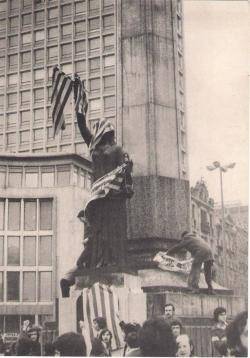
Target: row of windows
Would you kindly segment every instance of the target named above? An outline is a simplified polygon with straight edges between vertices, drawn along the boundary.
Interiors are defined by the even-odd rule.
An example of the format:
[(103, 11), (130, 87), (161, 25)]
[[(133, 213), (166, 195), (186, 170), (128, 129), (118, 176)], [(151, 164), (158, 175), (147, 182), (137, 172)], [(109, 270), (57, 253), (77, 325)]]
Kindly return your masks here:
[[(102, 6), (103, 10), (104, 10), (113, 6), (114, 4), (114, 0), (101, 0), (103, 1), (97, 0), (74, 0), (74, 10), (75, 14), (80, 14), (86, 12), (87, 5), (89, 11), (98, 11)], [(34, 2), (34, 5), (41, 5), (45, 3), (45, 0), (9, 0), (7, 8), (7, 1), (2, 0), (0, 4), (0, 12), (5, 12), (8, 8), (10, 12), (11, 11), (17, 11), (20, 7), (24, 10), (30, 9), (32, 5), (32, 1)], [(71, 14), (73, 9), (71, 3), (67, 4), (61, 6), (61, 16), (67, 16)], [(52, 0), (48, 0), (48, 3)]]
[[(27, 199), (23, 200), (19, 199), (0, 199), (0, 231), (17, 231), (21, 230), (25, 231), (52, 230), (52, 199)], [(22, 173), (17, 171), (15, 172), (9, 173), (9, 184), (13, 187), (17, 187), (20, 182)], [(3, 246), (3, 237), (0, 241), (0, 248), (1, 246), (1, 241)], [(1, 251), (0, 249), (0, 266), (1, 264)], [(33, 177), (28, 178), (31, 180)]]
[[(104, 15), (100, 18), (101, 17), (95, 17), (87, 20), (89, 21), (84, 20), (78, 21), (74, 23), (74, 28), (81, 28), (81, 31), (84, 32), (86, 31), (86, 24), (88, 27), (88, 32), (100, 30), (102, 29), (103, 31), (112, 29), (114, 26), (114, 15), (108, 15)], [(8, 21), (5, 19), (0, 19), (0, 32), (3, 34), (6, 30), (6, 25), (8, 24), (8, 30), (12, 32), (14, 31), (18, 31), (19, 25), (19, 20), (20, 22), (18, 15), (13, 17), (9, 17)], [(31, 26), (33, 17), (32, 14), (26, 14), (21, 16), (21, 24), (23, 31), (26, 26)], [(48, 15), (49, 23), (55, 24), (58, 18), (58, 13), (57, 8), (49, 10)], [(44, 11), (34, 13), (34, 19), (35, 25), (44, 25)], [(66, 35), (72, 33), (72, 23), (66, 24), (61, 26), (61, 31)], [(38, 29), (35, 33), (40, 31)]]
[(0, 301), (15, 302), (52, 302), (52, 271), (24, 271), (20, 272), (14, 271), (0, 271)]
[[(74, 166), (72, 172), (70, 165), (58, 166), (54, 166), (50, 166), (37, 168), (35, 167), (9, 167), (8, 172), (6, 167), (0, 167), (0, 187), (6, 187), (15, 188), (26, 187), (30, 188), (39, 187), (53, 187), (73, 185), (78, 185), (84, 189), (89, 190), (91, 186), (91, 177), (89, 173), (78, 167)], [(24, 218), (21, 222), (21, 209), (24, 204), (24, 213), (35, 210), (35, 212), (31, 215), (33, 220), (37, 219), (34, 230), (51, 230), (52, 226), (52, 201), (40, 199), (38, 204), (36, 201), (26, 201), (21, 205), (21, 200), (9, 201), (7, 208), (5, 201), (0, 201), (0, 230), (3, 230), (6, 225), (7, 225), (8, 230), (18, 230), (22, 222), (24, 223), (24, 230), (28, 230)], [(9, 210), (14, 210), (15, 214), (17, 217), (15, 227), (12, 226), (11, 222), (5, 224), (4, 218), (8, 214), (13, 213)], [(5, 216), (4, 216), (5, 210), (7, 210)], [(39, 209), (39, 213), (37, 213), (37, 209)]]

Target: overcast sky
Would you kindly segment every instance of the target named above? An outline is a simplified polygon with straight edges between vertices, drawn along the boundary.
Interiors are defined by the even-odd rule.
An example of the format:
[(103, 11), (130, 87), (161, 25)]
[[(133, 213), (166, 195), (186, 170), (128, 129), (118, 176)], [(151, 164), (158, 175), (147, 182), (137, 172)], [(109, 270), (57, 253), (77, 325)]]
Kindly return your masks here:
[(190, 182), (193, 186), (202, 176), (207, 183), (210, 196), (220, 202), (219, 170), (211, 172), (206, 170), (206, 166), (216, 160), (224, 164), (232, 162), (237, 163), (234, 169), (230, 169), (223, 177), (224, 181), (224, 201), (231, 201), (239, 200), (245, 205), (248, 201), (248, 114), (249, 110), (248, 95), (249, 90), (248, 81), (248, 45), (249, 41), (248, 16), (248, 1), (226, 1), (184, 0), (184, 27), (185, 49), (186, 87), (186, 113), (188, 124), (188, 138)]

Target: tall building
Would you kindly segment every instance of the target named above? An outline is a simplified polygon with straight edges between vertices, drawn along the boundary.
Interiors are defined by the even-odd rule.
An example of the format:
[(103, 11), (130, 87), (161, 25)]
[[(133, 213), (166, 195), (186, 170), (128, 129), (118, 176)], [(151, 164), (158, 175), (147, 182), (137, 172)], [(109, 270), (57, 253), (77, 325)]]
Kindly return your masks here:
[(88, 149), (81, 138), (76, 121), (72, 96), (64, 111), (66, 129), (54, 138), (50, 106), (52, 87), (51, 79), (53, 66), (58, 64), (66, 74), (78, 73), (85, 82), (88, 93), (89, 108), (87, 117), (90, 127), (101, 118), (107, 118), (115, 125), (117, 142), (127, 149), (134, 161), (134, 174), (135, 194), (128, 206), (128, 228), (129, 250), (139, 257), (148, 257), (158, 250), (167, 247), (169, 240), (175, 240), (183, 229), (189, 226), (189, 200), (188, 161), (184, 95), (183, 35), (182, 30), (182, 0), (148, 0), (142, 1), (126, 0), (0, 0), (0, 182), (1, 190), (0, 213), (0, 248), (5, 247), (0, 253), (0, 331), (17, 332), (21, 322), (29, 314), (36, 323), (57, 320), (57, 303), (60, 295), (59, 280), (63, 273), (73, 265), (78, 253), (83, 230), (75, 217), (87, 198), (91, 180)]

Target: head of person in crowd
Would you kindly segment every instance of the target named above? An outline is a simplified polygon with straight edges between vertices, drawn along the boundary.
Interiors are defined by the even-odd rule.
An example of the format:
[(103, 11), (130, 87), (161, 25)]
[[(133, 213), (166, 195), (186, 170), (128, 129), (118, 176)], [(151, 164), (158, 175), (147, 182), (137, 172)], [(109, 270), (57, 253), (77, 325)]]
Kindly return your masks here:
[(242, 311), (244, 312), (239, 313), (232, 322), (228, 325), (226, 330), (227, 342), (228, 348), (231, 353), (233, 356), (246, 357), (248, 356), (248, 312), (246, 311)]
[(194, 346), (192, 342), (187, 334), (180, 334), (176, 339), (177, 349), (176, 356), (179, 357), (192, 357), (194, 354)]
[(70, 332), (63, 334), (56, 339), (53, 343), (54, 351), (54, 355), (57, 356), (86, 356), (86, 346), (85, 341), (83, 335), (73, 332)]
[(99, 332), (104, 329), (107, 328), (107, 323), (105, 318), (103, 317), (97, 317), (93, 319), (93, 327), (97, 333), (98, 332)]
[(175, 312), (175, 308), (173, 304), (171, 303), (167, 303), (166, 305), (165, 303), (164, 310), (164, 314), (165, 318), (169, 319), (173, 319)]
[(138, 338), (139, 342), (139, 346), (142, 352), (142, 356), (153, 356), (158, 357), (163, 356), (168, 357), (172, 357), (175, 355), (176, 347), (175, 339), (172, 332), (170, 325), (163, 319), (159, 318), (151, 319), (144, 322), (141, 329), (139, 331)]
[(135, 348), (139, 347), (138, 334), (139, 331), (141, 327), (140, 324), (136, 323), (129, 323), (125, 325), (124, 330), (124, 336), (125, 334), (124, 340), (129, 348)]
[(227, 313), (225, 308), (223, 307), (217, 307), (214, 311), (214, 313), (213, 314), (215, 323), (219, 323), (226, 324), (227, 317)]
[(176, 338), (183, 333), (183, 328), (181, 320), (180, 320), (176, 318), (175, 318), (170, 321), (170, 325), (172, 330), (172, 332), (175, 338)]
[(104, 345), (109, 348), (111, 348), (111, 346), (112, 334), (110, 330), (106, 328), (105, 328), (100, 331), (99, 338)]
[(39, 340), (41, 328), (37, 326), (30, 326), (27, 331), (27, 333), (30, 339), (34, 342), (38, 342)]

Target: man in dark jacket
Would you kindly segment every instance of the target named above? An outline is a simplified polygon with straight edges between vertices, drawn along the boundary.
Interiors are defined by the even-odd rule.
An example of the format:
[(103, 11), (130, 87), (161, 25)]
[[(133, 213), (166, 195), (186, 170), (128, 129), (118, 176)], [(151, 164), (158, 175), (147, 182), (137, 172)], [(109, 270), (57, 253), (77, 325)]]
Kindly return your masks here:
[(184, 249), (190, 252), (193, 258), (193, 261), (191, 269), (188, 280), (188, 287), (192, 293), (199, 293), (199, 282), (202, 263), (204, 263), (204, 273), (206, 282), (208, 286), (208, 294), (214, 294), (212, 284), (212, 277), (213, 255), (211, 249), (207, 243), (203, 240), (199, 238), (194, 234), (184, 231), (181, 236), (182, 240), (176, 245), (168, 250), (167, 253), (168, 255), (172, 255), (178, 252), (182, 249)]

